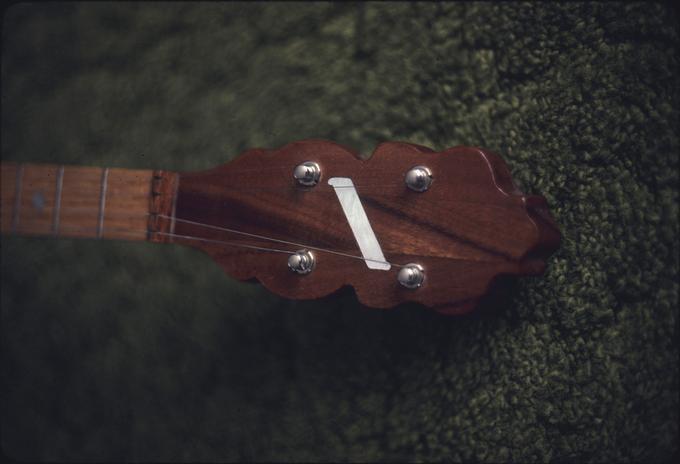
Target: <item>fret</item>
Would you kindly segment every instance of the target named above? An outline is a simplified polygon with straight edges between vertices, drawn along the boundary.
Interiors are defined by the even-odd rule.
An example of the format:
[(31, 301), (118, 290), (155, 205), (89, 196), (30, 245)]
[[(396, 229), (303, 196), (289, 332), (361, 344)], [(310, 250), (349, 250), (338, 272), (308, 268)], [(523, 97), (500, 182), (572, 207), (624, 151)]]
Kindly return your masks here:
[(105, 208), (103, 219), (102, 238), (111, 239), (146, 240), (149, 217), (149, 210), (152, 180), (152, 170), (136, 170), (112, 168), (108, 172), (106, 185)]
[(98, 222), (97, 217), (99, 209), (100, 185), (102, 169), (91, 167), (66, 167), (64, 174), (62, 193), (62, 201), (60, 218), (60, 236), (81, 237), (96, 237), (97, 226)]
[(56, 185), (55, 200), (55, 204), (53, 222), (53, 234), (56, 236), (59, 232), (60, 215), (61, 203), (61, 198), (63, 186), (63, 182), (64, 166), (60, 166), (58, 171)]
[(108, 182), (108, 177), (109, 169), (105, 168), (102, 172), (101, 182), (100, 187), (100, 194), (99, 209), (97, 225), (97, 238), (102, 238), (103, 229), (104, 225), (104, 220), (106, 201)]

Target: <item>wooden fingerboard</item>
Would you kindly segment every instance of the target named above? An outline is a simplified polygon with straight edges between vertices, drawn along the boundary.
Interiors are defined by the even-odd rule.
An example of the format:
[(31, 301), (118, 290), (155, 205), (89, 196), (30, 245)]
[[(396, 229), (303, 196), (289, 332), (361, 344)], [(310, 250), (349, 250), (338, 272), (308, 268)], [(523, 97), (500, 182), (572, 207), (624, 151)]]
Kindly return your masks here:
[(1, 163), (0, 167), (1, 177), (0, 202), (0, 230), (4, 233), (13, 233), (27, 235), (43, 235), (133, 240), (146, 240), (148, 236), (148, 226), (154, 176), (154, 171), (112, 168), (80, 167), (38, 164)]

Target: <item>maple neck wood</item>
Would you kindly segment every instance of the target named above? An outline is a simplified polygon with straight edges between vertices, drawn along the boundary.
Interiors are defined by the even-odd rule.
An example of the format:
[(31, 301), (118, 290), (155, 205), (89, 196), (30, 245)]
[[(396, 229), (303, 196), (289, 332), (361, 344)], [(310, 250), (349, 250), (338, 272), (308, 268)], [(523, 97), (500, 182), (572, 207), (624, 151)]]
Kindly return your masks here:
[(65, 166), (61, 165), (2, 162), (0, 166), (0, 231), (4, 234), (37, 235), (64, 237), (112, 239), (140, 241), (168, 241), (156, 232), (162, 231), (169, 232), (170, 226), (166, 221), (158, 221), (157, 214), (171, 216), (174, 196), (176, 192), (177, 174), (166, 171), (143, 170), (111, 168)]

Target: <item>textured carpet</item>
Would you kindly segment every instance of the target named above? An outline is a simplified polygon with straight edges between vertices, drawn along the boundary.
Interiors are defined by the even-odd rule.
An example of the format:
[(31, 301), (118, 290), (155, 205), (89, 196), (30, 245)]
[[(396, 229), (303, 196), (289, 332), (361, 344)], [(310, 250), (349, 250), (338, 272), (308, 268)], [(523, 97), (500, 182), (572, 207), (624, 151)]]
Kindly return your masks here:
[(5, 12), (2, 35), (2, 159), (107, 166), (191, 170), (223, 163), (248, 147), (276, 147), (296, 139), (327, 138), (368, 153), (382, 140), (405, 140), (439, 149), (460, 144), (484, 146), (503, 155), (524, 192), (544, 194), (564, 235), (544, 277), (521, 279), (495, 311), (462, 318), (445, 318), (415, 305), (382, 312), (361, 307), (350, 290), (312, 303), (285, 301), (254, 285), (232, 281), (200, 252), (152, 244), (2, 237), (2, 451), (9, 456), (29, 460), (73, 460), (518, 461), (663, 461), (678, 458), (678, 264), (679, 41), (677, 10), (664, 4), (609, 3), (295, 4), (117, 4), (17, 4)]

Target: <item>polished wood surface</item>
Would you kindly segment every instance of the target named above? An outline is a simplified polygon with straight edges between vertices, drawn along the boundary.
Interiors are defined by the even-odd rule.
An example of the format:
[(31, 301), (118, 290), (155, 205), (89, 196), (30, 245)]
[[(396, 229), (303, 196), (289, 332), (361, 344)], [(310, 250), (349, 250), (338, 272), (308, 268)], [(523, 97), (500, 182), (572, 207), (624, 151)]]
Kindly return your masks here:
[[(292, 143), (277, 150), (252, 149), (225, 165), (197, 173), (1, 163), (0, 221), (2, 233), (139, 240), (187, 245), (205, 251), (231, 276), (240, 280), (256, 280), (275, 293), (291, 299), (321, 298), (344, 286), (353, 286), (360, 301), (370, 307), (389, 308), (411, 300), (447, 314), (461, 314), (472, 310), (499, 276), (543, 273), (548, 256), (559, 246), (560, 234), (543, 197), (523, 195), (514, 185), (508, 168), (500, 157), (480, 148), (457, 147), (438, 152), (418, 145), (394, 142), (380, 144), (368, 160), (363, 160), (352, 150), (332, 142), (311, 140)], [(368, 269), (332, 185), (327, 184), (330, 177), (350, 177), (387, 261), (393, 264), (390, 270)], [(413, 192), (404, 184), (405, 173), (417, 164), (429, 167), (435, 180), (427, 192)], [(293, 168), (305, 161), (317, 161), (323, 173), (319, 185), (303, 188), (293, 179)], [(294, 273), (286, 266), (290, 253), (310, 247), (316, 258), (316, 268), (306, 276)], [(419, 289), (406, 289), (396, 280), (399, 269), (410, 262), (424, 266), (425, 282)]]
[(81, 167), (51, 165), (6, 163), (0, 165), (1, 184), (0, 197), (0, 228), (3, 233), (14, 233), (24, 235), (46, 235), (67, 237), (96, 238), (132, 240), (147, 240), (153, 171), (111, 168)]
[[(177, 238), (172, 241), (201, 249), (214, 258), (229, 275), (241, 280), (256, 279), (276, 294), (295, 299), (318, 298), (329, 294), (343, 286), (353, 286), (362, 304), (386, 309), (406, 301), (418, 302), (448, 314), (459, 314), (471, 311), (498, 275), (540, 274), (544, 270), (546, 258), (559, 246), (560, 235), (542, 197), (524, 195), (514, 186), (508, 168), (499, 156), (479, 148), (457, 147), (437, 153), (425, 147), (404, 143), (382, 143), (368, 160), (362, 160), (350, 149), (328, 141), (304, 141), (289, 144), (278, 150), (251, 149), (230, 163), (206, 171), (180, 174), (176, 203), (175, 234), (191, 237), (204, 237), (216, 241), (228, 241), (234, 245)], [(361, 260), (315, 251), (317, 266), (309, 275), (298, 275), (288, 270), (286, 253), (262, 251), (237, 245), (293, 251), (304, 248), (218, 230), (182, 221), (207, 224), (352, 255), (361, 255), (333, 188), (326, 181), (331, 177), (348, 177), (352, 179), (387, 261), (398, 264), (419, 263), (425, 268), (426, 280), (421, 288), (409, 291), (398, 283), (396, 265), (388, 271), (370, 270)], [(415, 165), (425, 165), (433, 171), (434, 183), (428, 191), (420, 193), (409, 190), (404, 183), (405, 173)], [(295, 181), (291, 173), (297, 164), (310, 160), (318, 162), (322, 170), (322, 181), (315, 187), (301, 187)]]

